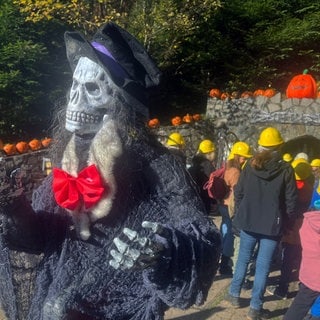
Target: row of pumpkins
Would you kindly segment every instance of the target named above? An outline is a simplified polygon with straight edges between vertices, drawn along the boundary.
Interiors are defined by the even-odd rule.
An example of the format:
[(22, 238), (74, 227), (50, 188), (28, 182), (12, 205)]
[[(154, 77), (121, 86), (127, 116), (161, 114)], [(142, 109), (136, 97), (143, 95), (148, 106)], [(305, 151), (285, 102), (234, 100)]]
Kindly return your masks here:
[[(174, 126), (178, 126), (184, 124), (190, 124), (201, 120), (201, 115), (199, 114), (195, 114), (191, 115), (188, 113), (182, 117), (178, 116), (173, 116), (175, 117), (171, 118), (171, 124)], [(154, 129), (159, 128), (160, 126), (160, 122), (158, 118), (153, 118), (148, 121), (148, 127)]]
[[(314, 99), (320, 96), (315, 79), (309, 74), (307, 69), (301, 74), (297, 75), (292, 78), (286, 90), (286, 94), (287, 98), (310, 98)], [(21, 141), (16, 144), (10, 143), (3, 145), (0, 139), (0, 148), (8, 155), (13, 155), (19, 153), (25, 153), (30, 150), (33, 151), (48, 147), (53, 140), (50, 138), (45, 138), (41, 140), (33, 139), (29, 142)], [(171, 119), (171, 124), (174, 126), (178, 126), (184, 123), (189, 124), (201, 120), (200, 114), (193, 114), (195, 115), (186, 114), (184, 117), (176, 116)], [(276, 94), (276, 90), (269, 88), (265, 90), (261, 89), (254, 90), (254, 92), (248, 91), (243, 92), (240, 96), (242, 98), (247, 98), (253, 96), (257, 96), (261, 95), (270, 98)], [(239, 98), (239, 94), (235, 92), (231, 94), (223, 92), (216, 88), (214, 88), (209, 91), (209, 96), (213, 98), (223, 99), (230, 98)], [(154, 129), (160, 127), (160, 122), (158, 118), (153, 118), (148, 121), (148, 127)]]
[[(314, 99), (320, 97), (320, 92), (316, 82), (312, 75), (308, 74), (308, 70), (306, 68), (302, 74), (297, 75), (292, 78), (289, 83), (286, 90), (286, 98), (296, 98), (300, 99), (305, 98), (309, 98)], [(258, 89), (252, 92), (250, 91), (246, 91), (240, 94), (238, 92), (234, 92), (230, 94), (226, 92), (223, 92), (216, 88), (214, 88), (209, 91), (209, 97), (224, 100), (228, 98), (246, 98), (260, 96), (264, 96), (270, 98), (274, 96), (277, 93), (275, 89), (271, 88), (265, 89)]]
[(44, 148), (48, 148), (52, 142), (51, 138), (46, 137), (46, 138), (41, 139), (37, 139), (35, 138), (29, 141), (30, 142), (25, 141), (21, 141), (17, 143), (9, 143), (3, 144), (3, 143), (0, 139), (0, 149), (4, 151), (5, 154), (9, 156), (12, 155), (18, 154), (22, 154), (26, 153), (30, 151), (36, 151)]
[[(296, 98), (300, 99), (305, 98), (309, 98), (314, 99), (320, 97), (320, 92), (318, 88), (317, 84), (314, 78), (309, 74), (307, 69), (305, 69), (302, 74), (297, 75), (292, 78), (286, 90), (286, 94), (287, 98)], [(234, 92), (230, 94), (226, 92), (223, 92), (217, 88), (212, 88), (209, 92), (209, 97), (224, 100), (228, 98), (246, 98), (260, 96), (264, 96), (270, 98), (274, 96), (277, 92), (274, 88), (263, 89), (258, 89), (253, 92), (249, 91), (246, 91), (240, 94), (238, 92)], [(184, 123), (190, 123), (201, 120), (201, 116), (198, 114), (191, 115), (187, 113), (184, 117), (176, 116), (171, 119), (171, 124), (174, 126), (178, 126)], [(148, 126), (153, 129), (160, 127), (160, 122), (158, 118), (154, 118), (148, 121)]]

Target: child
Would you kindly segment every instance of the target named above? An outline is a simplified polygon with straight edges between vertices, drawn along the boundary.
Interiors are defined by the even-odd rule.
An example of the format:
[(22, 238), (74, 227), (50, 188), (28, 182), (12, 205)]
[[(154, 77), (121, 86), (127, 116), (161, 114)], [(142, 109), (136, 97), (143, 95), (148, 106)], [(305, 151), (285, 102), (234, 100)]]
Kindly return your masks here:
[(301, 258), (301, 247), (299, 235), (299, 230), (302, 224), (303, 218), (303, 212), (307, 211), (309, 206), (313, 190), (313, 178), (310, 164), (304, 159), (300, 158), (295, 160), (291, 163), (295, 173), (296, 184), (298, 192), (297, 217), (292, 227), (288, 227), (282, 239), (282, 256), (281, 273), (279, 283), (277, 286), (269, 286), (266, 291), (270, 294), (274, 295), (281, 299), (286, 299), (288, 290), (289, 284), (292, 279), (292, 273), (294, 269), (299, 270)]
[[(298, 293), (285, 315), (283, 320), (302, 320), (312, 305), (315, 313), (317, 304), (313, 304), (320, 294), (320, 270), (319, 266), (320, 260), (320, 203), (313, 203), (312, 206), (316, 210), (304, 213), (304, 218), (302, 226), (300, 230), (300, 236), (302, 248), (302, 257), (299, 275), (300, 285)], [(310, 319), (318, 319), (314, 317)]]

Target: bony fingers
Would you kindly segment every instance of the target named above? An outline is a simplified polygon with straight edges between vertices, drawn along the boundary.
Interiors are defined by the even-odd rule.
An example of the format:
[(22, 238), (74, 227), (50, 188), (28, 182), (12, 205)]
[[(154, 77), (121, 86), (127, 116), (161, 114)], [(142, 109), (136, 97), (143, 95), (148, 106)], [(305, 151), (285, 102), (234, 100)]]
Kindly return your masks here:
[(111, 250), (110, 253), (114, 260), (119, 263), (119, 264), (123, 262), (124, 258), (123, 254), (122, 254), (115, 250)]
[(147, 221), (143, 221), (142, 223), (142, 227), (148, 229), (149, 229), (154, 233), (159, 233), (157, 234), (161, 233), (162, 229), (161, 225), (155, 222)]
[(124, 228), (123, 231), (123, 232), (129, 239), (131, 241), (139, 244), (140, 246), (145, 247), (148, 245), (149, 241), (149, 239), (145, 237), (140, 237), (138, 233), (135, 231), (128, 228)]
[(134, 261), (138, 260), (139, 256), (140, 258), (141, 252), (139, 250), (135, 249), (129, 249), (126, 254), (129, 259)]
[(138, 234), (137, 232), (133, 230), (128, 228), (124, 228), (123, 231), (124, 234), (128, 237), (130, 241), (134, 241), (138, 238)]
[(117, 237), (113, 239), (113, 241), (115, 245), (120, 253), (125, 253), (128, 249), (129, 248), (128, 244), (127, 244), (121, 240)]
[[(136, 260), (134, 259), (130, 256), (126, 256), (122, 254), (115, 250), (111, 250), (110, 253), (113, 258), (113, 259), (109, 261), (109, 264), (115, 269), (121, 269), (123, 270), (132, 268), (135, 264)], [(137, 259), (136, 255), (132, 253), (132, 256), (136, 258)]]

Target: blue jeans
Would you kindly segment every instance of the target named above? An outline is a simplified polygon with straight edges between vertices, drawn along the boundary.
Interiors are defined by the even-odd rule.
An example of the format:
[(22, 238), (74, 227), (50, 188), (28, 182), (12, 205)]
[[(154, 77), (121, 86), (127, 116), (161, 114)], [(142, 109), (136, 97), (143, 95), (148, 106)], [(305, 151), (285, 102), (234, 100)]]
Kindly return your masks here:
[(222, 219), (220, 230), (222, 237), (222, 255), (229, 257), (232, 257), (234, 252), (234, 235), (232, 231), (232, 221), (229, 215), (228, 207), (225, 205), (219, 205), (219, 211), (221, 215)]
[(240, 246), (238, 259), (236, 264), (236, 268), (233, 277), (229, 290), (229, 294), (235, 297), (240, 297), (241, 287), (246, 275), (248, 265), (252, 256), (256, 243), (259, 243), (256, 262), (255, 274), (250, 305), (251, 308), (257, 310), (262, 310), (263, 298), (265, 292), (266, 284), (275, 249), (277, 248), (278, 238), (274, 237), (270, 237), (260, 234), (242, 231), (240, 233)]

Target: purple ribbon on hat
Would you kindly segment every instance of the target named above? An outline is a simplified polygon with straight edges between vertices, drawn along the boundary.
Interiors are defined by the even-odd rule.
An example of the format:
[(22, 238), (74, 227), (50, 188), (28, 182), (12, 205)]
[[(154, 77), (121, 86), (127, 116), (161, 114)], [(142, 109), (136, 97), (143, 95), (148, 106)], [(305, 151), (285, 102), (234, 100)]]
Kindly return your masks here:
[(95, 42), (91, 42), (91, 44), (94, 48), (97, 51), (103, 54), (103, 56), (100, 55), (101, 59), (100, 60), (109, 68), (112, 73), (118, 77), (123, 78), (128, 78), (129, 76), (128, 74), (122, 67), (115, 59), (107, 48), (100, 43), (93, 41)]

